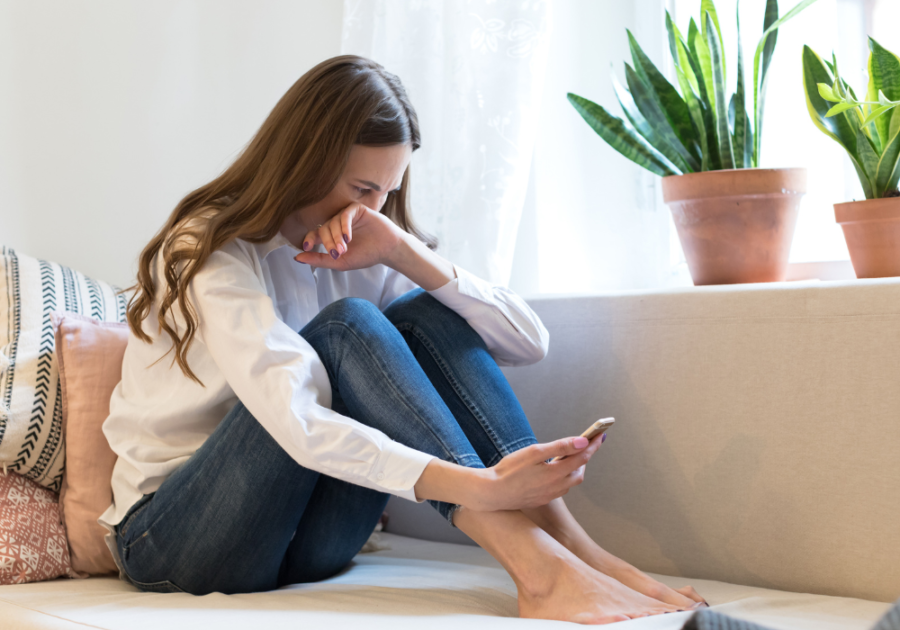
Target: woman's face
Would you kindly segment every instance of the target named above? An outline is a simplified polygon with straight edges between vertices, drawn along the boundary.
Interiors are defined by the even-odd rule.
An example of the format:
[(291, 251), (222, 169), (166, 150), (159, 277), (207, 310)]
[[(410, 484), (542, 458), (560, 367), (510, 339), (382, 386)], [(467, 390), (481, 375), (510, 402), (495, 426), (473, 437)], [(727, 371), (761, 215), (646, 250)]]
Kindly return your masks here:
[(298, 218), (306, 229), (310, 230), (330, 219), (352, 203), (360, 203), (379, 212), (391, 193), (399, 189), (403, 175), (411, 159), (412, 147), (410, 143), (385, 146), (372, 146), (354, 145), (351, 149), (346, 167), (338, 183), (324, 199), (317, 203), (300, 210)]

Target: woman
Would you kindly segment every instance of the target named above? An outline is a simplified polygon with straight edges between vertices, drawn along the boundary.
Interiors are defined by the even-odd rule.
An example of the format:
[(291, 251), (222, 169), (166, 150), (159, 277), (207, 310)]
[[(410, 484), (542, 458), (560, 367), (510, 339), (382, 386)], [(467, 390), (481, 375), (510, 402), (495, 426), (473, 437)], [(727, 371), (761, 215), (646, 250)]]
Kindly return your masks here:
[[(138, 281), (128, 307), (129, 339), (122, 372), (103, 431), (118, 456), (112, 479), (113, 503), (100, 519), (122, 578), (144, 591), (205, 593), (255, 592), (328, 578), (347, 566), (373, 530), (391, 494), (431, 505), (500, 561), (516, 581), (521, 616), (598, 623), (686, 609), (703, 601), (691, 588), (671, 590), (596, 546), (567, 510), (561, 496), (583, 480), (584, 466), (600, 445), (600, 439), (568, 438), (539, 445), (498, 366), (534, 363), (545, 355), (548, 339), (542, 323), (517, 295), (471, 275), (434, 253), (432, 242), (414, 227), (407, 208), (410, 154), (420, 146), (417, 118), (398, 79), (370, 60), (346, 55), (323, 62), (301, 77), (284, 95), (240, 157), (220, 177), (186, 196), (140, 256)], [(571, 456), (548, 464), (555, 455)]]

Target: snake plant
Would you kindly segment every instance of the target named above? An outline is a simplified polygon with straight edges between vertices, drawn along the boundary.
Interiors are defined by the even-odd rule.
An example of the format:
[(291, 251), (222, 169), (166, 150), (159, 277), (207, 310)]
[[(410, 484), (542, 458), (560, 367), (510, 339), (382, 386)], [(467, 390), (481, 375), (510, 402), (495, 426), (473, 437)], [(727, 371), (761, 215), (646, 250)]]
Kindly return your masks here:
[(832, 54), (832, 62), (823, 61), (808, 45), (803, 48), (803, 71), (807, 105), (812, 120), (820, 130), (843, 146), (855, 167), (867, 199), (873, 199), (900, 195), (897, 189), (900, 178), (900, 110), (894, 110), (900, 103), (900, 59), (870, 37), (868, 67), (869, 80), (866, 100), (858, 100), (851, 87), (840, 77), (836, 57)]
[(663, 176), (713, 170), (756, 167), (759, 163), (761, 127), (768, 72), (777, 39), (777, 28), (817, 0), (802, 0), (780, 19), (777, 0), (767, 0), (762, 36), (758, 43), (753, 60), (753, 121), (747, 114), (746, 101), (748, 97), (738, 18), (736, 90), (727, 101), (724, 45), (713, 0), (701, 0), (700, 26), (691, 18), (686, 40), (666, 11), (666, 21), (669, 46), (677, 79), (678, 89), (669, 82), (645, 54), (630, 31), (628, 36), (633, 65), (625, 64), (626, 88), (613, 75), (614, 89), (626, 119), (615, 117), (601, 106), (576, 94), (568, 93), (568, 99), (583, 118), (609, 145), (644, 168)]

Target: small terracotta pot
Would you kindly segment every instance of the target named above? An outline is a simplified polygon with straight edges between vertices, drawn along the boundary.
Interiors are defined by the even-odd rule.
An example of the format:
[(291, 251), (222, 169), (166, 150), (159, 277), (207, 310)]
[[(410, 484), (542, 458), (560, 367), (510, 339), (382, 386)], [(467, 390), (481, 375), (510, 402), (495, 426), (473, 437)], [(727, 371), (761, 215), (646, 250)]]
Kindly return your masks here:
[(900, 276), (900, 197), (894, 197), (843, 203), (834, 205), (836, 221), (842, 227), (855, 273), (858, 278), (870, 278)]
[(694, 284), (701, 285), (783, 281), (786, 276), (788, 259), (802, 195), (806, 192), (806, 169), (799, 168), (781, 169), (735, 169), (711, 171), (664, 177), (662, 181), (663, 199), (670, 206)]

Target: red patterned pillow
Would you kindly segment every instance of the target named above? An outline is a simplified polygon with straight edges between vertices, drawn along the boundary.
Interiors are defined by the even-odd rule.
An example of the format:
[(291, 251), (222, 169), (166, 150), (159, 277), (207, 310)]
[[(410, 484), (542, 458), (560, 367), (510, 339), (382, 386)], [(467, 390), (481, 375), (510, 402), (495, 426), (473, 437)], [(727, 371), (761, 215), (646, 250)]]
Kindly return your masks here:
[(11, 471), (4, 474), (0, 469), (0, 584), (13, 584), (46, 580), (64, 576), (73, 577), (65, 531), (60, 520), (58, 495), (29, 479)]

